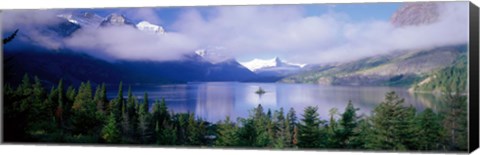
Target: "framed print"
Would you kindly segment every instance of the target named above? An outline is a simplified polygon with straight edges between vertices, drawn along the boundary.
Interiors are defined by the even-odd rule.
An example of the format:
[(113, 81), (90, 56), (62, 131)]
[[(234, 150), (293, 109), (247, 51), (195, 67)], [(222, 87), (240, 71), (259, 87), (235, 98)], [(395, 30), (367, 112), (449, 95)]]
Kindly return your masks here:
[(297, 150), (322, 151), (354, 151), (468, 153), (478, 148), (479, 133), (478, 126), (478, 7), (468, 1), (404, 2), (321, 4), (188, 6), (39, 9), (1, 10), (2, 50), (2, 132), (3, 144), (39, 144), (168, 147), (179, 148)]

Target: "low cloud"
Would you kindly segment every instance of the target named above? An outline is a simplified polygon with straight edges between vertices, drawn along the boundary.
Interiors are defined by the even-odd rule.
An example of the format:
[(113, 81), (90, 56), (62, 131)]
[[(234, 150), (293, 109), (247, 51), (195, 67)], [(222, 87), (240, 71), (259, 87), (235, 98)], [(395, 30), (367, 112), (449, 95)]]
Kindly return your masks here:
[(468, 3), (454, 2), (449, 3), (440, 3), (440, 14), (439, 21), (433, 24), (416, 26), (395, 27), (388, 21), (379, 21), (355, 22), (349, 20), (348, 15), (332, 10), (322, 15), (303, 17), (299, 8), (286, 6), (276, 7), (259, 6), (223, 7), (216, 9), (216, 14), (205, 18), (199, 15), (199, 13), (193, 10), (186, 12), (176, 25), (179, 31), (198, 40), (207, 45), (221, 45), (227, 49), (222, 53), (234, 57), (240, 57), (244, 55), (264, 55), (265, 52), (273, 56), (279, 56), (290, 61), (306, 63), (326, 63), (351, 60), (401, 50), (433, 48), (434, 47), (467, 43), (468, 39)]
[(61, 13), (61, 11), (55, 10), (47, 10), (49, 11), (41, 10), (7, 10), (9, 11), (4, 11), (0, 14), (2, 21), (1, 21), (3, 33), (8, 32), (12, 32), (17, 29), (19, 30), (18, 38), (26, 41), (30, 41), (38, 45), (40, 45), (50, 49), (56, 49), (62, 46), (57, 35), (55, 35), (54, 32), (44, 28), (42, 28), (59, 24), (62, 20), (55, 16)]
[[(350, 20), (348, 14), (336, 12), (334, 7), (329, 8), (329, 12), (313, 16), (305, 16), (303, 8), (297, 5), (285, 6), (231, 6), (211, 7), (207, 14), (193, 8), (185, 8), (172, 25), (172, 32), (161, 35), (140, 31), (128, 26), (124, 27), (108, 27), (97, 29), (82, 29), (76, 32), (69, 38), (62, 41), (67, 47), (88, 51), (93, 55), (117, 59), (144, 60), (166, 60), (179, 59), (182, 55), (193, 52), (197, 49), (216, 47), (220, 49), (217, 54), (235, 58), (244, 57), (254, 58), (258, 55), (277, 56), (288, 61), (302, 63), (325, 63), (345, 61), (402, 50), (435, 48), (441, 46), (462, 44), (468, 42), (468, 2), (445, 2), (440, 4), (440, 16), (437, 22), (426, 25), (395, 27), (388, 21), (375, 20), (360, 22)], [(51, 19), (45, 15), (37, 14), (29, 16), (21, 15), (15, 15), (16, 12), (6, 11), (12, 15), (4, 17), (4, 30), (11, 28), (14, 23), (27, 22), (23, 25), (48, 24)], [(156, 23), (162, 22), (151, 8), (145, 8), (137, 9), (133, 8), (127, 15)], [(49, 14), (54, 17), (55, 12), (47, 11), (37, 11), (43, 14)], [(54, 47), (57, 44), (45, 44)], [(32, 19), (26, 22), (24, 18)]]
[(133, 60), (153, 60), (162, 61), (167, 60), (180, 59), (184, 54), (191, 53), (198, 47), (195, 42), (182, 34), (174, 33), (158, 34), (140, 31), (130, 26), (120, 26), (118, 27), (105, 27), (97, 29), (83, 29), (75, 33), (72, 37), (65, 40), (65, 44), (70, 47), (84, 51), (89, 51), (90, 54), (109, 58)]

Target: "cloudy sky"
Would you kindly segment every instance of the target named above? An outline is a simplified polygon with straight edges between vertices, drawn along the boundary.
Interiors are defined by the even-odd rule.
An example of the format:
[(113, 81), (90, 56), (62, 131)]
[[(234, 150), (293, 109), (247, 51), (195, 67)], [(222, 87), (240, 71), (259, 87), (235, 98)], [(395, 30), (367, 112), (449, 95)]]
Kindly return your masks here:
[[(391, 24), (390, 19), (394, 12), (404, 4), (400, 3), (337, 4), (307, 5), (284, 5), (187, 7), (137, 8), (92, 9), (6, 11), (2, 13), (2, 31), (8, 32), (20, 27), (26, 33), (46, 47), (54, 49), (64, 46), (105, 58), (114, 59), (154, 60), (160, 61), (178, 59), (184, 54), (191, 53), (198, 49), (205, 49), (219, 55), (235, 58), (240, 61), (247, 61), (255, 58), (268, 59), (277, 56), (290, 62), (305, 63), (326, 63), (351, 60), (395, 51), (432, 48), (442, 46), (461, 44), (468, 42), (468, 2), (449, 2), (440, 4), (438, 20), (434, 23), (426, 25), (397, 27)], [(103, 17), (107, 16), (112, 13), (121, 13), (134, 22), (145, 20), (162, 26), (168, 32), (164, 35), (153, 35), (149, 33), (140, 32), (132, 27), (113, 27), (102, 29), (83, 29), (74, 33), (71, 37), (61, 38), (39, 31), (39, 27), (46, 25), (54, 25), (62, 21), (55, 15), (81, 12), (93, 12)]]

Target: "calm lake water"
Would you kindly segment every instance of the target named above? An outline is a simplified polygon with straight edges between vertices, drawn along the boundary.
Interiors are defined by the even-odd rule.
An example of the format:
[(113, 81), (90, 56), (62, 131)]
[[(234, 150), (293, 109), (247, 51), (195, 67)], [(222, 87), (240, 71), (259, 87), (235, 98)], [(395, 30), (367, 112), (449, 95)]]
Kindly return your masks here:
[[(131, 85), (133, 94), (142, 101), (144, 92), (148, 93), (151, 106), (154, 100), (164, 98), (169, 109), (175, 112), (194, 112), (197, 116), (209, 121), (214, 122), (225, 119), (226, 116), (230, 116), (234, 120), (238, 117), (248, 117), (251, 110), (260, 104), (264, 107), (266, 113), (269, 108), (273, 111), (283, 107), (285, 113), (292, 107), (296, 110), (298, 118), (301, 118), (304, 108), (308, 106), (317, 106), (321, 119), (328, 119), (330, 108), (337, 108), (339, 113), (343, 112), (350, 99), (355, 107), (360, 109), (358, 113), (369, 115), (375, 106), (384, 100), (385, 93), (391, 91), (396, 91), (399, 96), (405, 99), (405, 105), (413, 105), (419, 112), (427, 107), (435, 109), (440, 101), (440, 97), (432, 94), (418, 93), (409, 93), (406, 88), (384, 87), (354, 87), (332, 86), (323, 86), (308, 84), (259, 83), (221, 82), (210, 82), (206, 83), (195, 83), (168, 85)], [(117, 97), (118, 87), (114, 86), (108, 88), (108, 97), (112, 98)], [(260, 87), (267, 92), (261, 96), (255, 93)], [(124, 86), (124, 95), (127, 95), (128, 86)]]

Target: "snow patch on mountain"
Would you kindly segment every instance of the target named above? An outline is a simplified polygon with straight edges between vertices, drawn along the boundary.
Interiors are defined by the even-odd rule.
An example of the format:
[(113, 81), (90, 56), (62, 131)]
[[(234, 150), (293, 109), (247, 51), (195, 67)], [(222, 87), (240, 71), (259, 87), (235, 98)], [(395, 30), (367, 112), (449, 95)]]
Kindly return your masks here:
[(223, 50), (223, 48), (219, 47), (208, 47), (210, 48), (203, 49), (199, 49), (195, 51), (195, 54), (201, 57), (205, 60), (211, 63), (215, 64), (226, 61), (232, 59), (232, 58), (222, 54), (221, 50)]
[(165, 32), (163, 28), (163, 27), (153, 24), (147, 21), (142, 21), (140, 22), (135, 26), (139, 29), (139, 30), (144, 31), (157, 33), (162, 34), (166, 33)]
[(263, 59), (254, 59), (250, 61), (244, 62), (240, 62), (240, 64), (241, 64), (250, 70), (254, 72), (258, 71), (259, 70), (267, 68), (284, 67), (291, 67), (302, 68), (307, 64), (292, 63), (285, 61), (284, 61), (277, 57), (273, 57), (275, 58), (265, 60)]
[(66, 14), (62, 14), (58, 15), (58, 17), (63, 18), (67, 20), (72, 23), (79, 25), (83, 27), (98, 27), (100, 24), (104, 19), (104, 18), (96, 14), (92, 13), (85, 12), (85, 13)]

